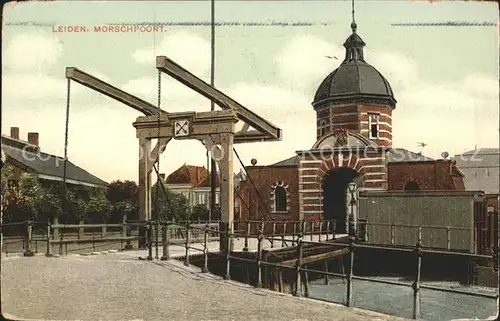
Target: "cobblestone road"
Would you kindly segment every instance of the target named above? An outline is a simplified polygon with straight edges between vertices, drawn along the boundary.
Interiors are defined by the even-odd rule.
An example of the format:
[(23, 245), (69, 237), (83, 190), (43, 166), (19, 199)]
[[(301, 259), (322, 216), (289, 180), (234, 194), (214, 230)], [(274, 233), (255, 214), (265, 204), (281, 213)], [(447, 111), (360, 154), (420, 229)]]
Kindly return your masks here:
[(130, 253), (123, 252), (97, 256), (78, 256), (74, 255), (51, 258), (37, 256), (28, 258), (14, 257), (2, 259), (2, 311), (8, 315), (34, 319), (67, 320), (194, 320), (218, 320), (222, 321), (239, 320), (259, 320), (378, 321), (394, 321), (403, 319), (301, 298), (297, 298), (228, 281), (224, 281), (212, 275), (202, 274), (195, 268), (187, 268), (175, 261), (140, 261)]

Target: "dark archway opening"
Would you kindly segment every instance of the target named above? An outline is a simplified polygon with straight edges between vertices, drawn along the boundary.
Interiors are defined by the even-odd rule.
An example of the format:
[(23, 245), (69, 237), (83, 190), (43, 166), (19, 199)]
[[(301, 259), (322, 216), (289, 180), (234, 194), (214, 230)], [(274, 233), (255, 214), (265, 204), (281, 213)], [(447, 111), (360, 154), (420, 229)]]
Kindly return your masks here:
[(322, 190), (323, 188), (323, 220), (336, 220), (335, 233), (344, 233), (346, 232), (345, 228), (347, 212), (347, 203), (348, 183), (354, 181), (358, 176), (358, 172), (350, 168), (335, 168), (328, 172), (323, 179)]
[(420, 190), (418, 183), (417, 183), (413, 181), (409, 181), (405, 184), (404, 189), (406, 191), (411, 191), (416, 192)]

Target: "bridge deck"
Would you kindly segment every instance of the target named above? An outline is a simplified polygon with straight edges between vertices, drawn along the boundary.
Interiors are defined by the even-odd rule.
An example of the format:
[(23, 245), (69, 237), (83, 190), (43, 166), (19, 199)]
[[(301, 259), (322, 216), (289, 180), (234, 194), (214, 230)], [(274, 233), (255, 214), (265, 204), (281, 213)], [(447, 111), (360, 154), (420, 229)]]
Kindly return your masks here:
[(367, 321), (371, 320), (388, 321), (405, 320), (400, 318), (380, 314), (302, 298), (298, 298), (219, 279), (213, 275), (199, 273), (198, 269), (183, 267), (181, 262), (169, 261), (139, 261), (132, 251), (98, 256), (80, 256), (72, 255), (53, 258), (38, 256), (27, 258), (15, 257), (2, 259), (2, 308), (4, 315), (13, 319), (25, 318), (59, 320), (217, 320), (221, 321), (238, 320), (303, 320), (334, 321), (346, 320)]

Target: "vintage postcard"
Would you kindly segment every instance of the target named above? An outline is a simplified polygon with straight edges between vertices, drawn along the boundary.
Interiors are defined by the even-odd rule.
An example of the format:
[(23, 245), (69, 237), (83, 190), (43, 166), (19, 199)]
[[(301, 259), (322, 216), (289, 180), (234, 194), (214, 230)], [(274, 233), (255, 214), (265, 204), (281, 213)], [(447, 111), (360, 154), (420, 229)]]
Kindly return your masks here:
[(192, 1), (5, 1), (2, 11), (1, 135), (1, 313), (6, 320), (221, 320), (308, 320), (312, 321), (369, 320), (499, 320), (500, 205), (499, 90), (499, 5), (494, 1), (326, 1), (202, 0)]

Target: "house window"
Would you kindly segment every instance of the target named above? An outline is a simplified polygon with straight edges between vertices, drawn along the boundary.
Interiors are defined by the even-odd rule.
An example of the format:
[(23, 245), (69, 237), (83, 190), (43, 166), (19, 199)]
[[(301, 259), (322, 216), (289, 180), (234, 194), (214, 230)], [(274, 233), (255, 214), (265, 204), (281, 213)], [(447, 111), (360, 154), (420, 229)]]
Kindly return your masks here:
[(377, 114), (369, 114), (369, 138), (372, 139), (379, 138), (379, 115)]
[(216, 205), (220, 204), (220, 193), (216, 193), (215, 198), (215, 203)]
[(406, 191), (410, 191), (414, 192), (419, 191), (419, 187), (418, 183), (417, 183), (413, 181), (409, 181), (405, 184), (404, 189)]
[(276, 186), (275, 191), (275, 211), (280, 212), (285, 212), (287, 209), (287, 196), (286, 189), (282, 186)]
[(206, 193), (198, 193), (198, 204), (206, 204)]

